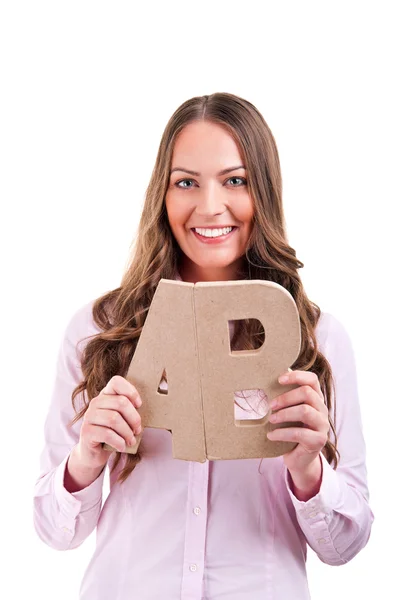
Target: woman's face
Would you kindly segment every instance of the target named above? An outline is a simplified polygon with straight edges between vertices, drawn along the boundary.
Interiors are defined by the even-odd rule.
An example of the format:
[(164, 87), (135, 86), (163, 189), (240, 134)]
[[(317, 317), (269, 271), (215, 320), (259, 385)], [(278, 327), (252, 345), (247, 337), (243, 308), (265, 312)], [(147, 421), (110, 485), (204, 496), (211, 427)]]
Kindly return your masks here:
[(169, 185), (165, 199), (168, 218), (171, 229), (183, 253), (183, 260), (180, 273), (184, 281), (199, 281), (232, 280), (237, 278), (238, 272), (253, 225), (253, 202), (249, 195), (246, 180), (246, 169), (238, 147), (234, 140), (222, 126), (207, 121), (192, 122), (184, 128), (177, 137), (173, 153)]

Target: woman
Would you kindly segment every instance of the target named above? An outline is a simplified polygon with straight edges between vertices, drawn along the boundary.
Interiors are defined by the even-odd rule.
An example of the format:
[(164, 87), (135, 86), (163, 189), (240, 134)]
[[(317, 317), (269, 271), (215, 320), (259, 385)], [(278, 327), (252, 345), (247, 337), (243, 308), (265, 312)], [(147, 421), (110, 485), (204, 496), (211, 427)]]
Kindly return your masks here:
[[(97, 546), (81, 585), (81, 599), (210, 599), (309, 599), (305, 565), (307, 543), (325, 564), (340, 565), (354, 557), (368, 541), (373, 517), (368, 504), (365, 458), (353, 352), (346, 330), (333, 316), (323, 312), (307, 298), (298, 273), (301, 263), (287, 241), (282, 204), (282, 183), (277, 149), (272, 133), (256, 108), (246, 100), (225, 92), (189, 99), (175, 111), (165, 129), (148, 189), (134, 252), (120, 287), (81, 308), (70, 321), (61, 347), (51, 407), (45, 425), (46, 444), (41, 459), (41, 475), (36, 484), (34, 520), (39, 537), (55, 549), (72, 549), (81, 544), (97, 525)], [(287, 289), (295, 300), (300, 317), (302, 341), (299, 357), (280, 383), (296, 383), (299, 387), (274, 399), (274, 421), (279, 423), (301, 421), (305, 427), (285, 427), (268, 434), (271, 439), (296, 442), (295, 449), (281, 457), (264, 460), (230, 460), (199, 463), (176, 460), (172, 457), (170, 432), (145, 428), (138, 456), (123, 452), (141, 431), (140, 407), (143, 401), (134, 386), (125, 377), (152, 299), (161, 278), (195, 282), (250, 278), (274, 281)], [(236, 327), (231, 345), (236, 348), (256, 348), (262, 341), (262, 331), (250, 320)], [(106, 463), (110, 465), (110, 495), (101, 509), (102, 489)], [(111, 455), (102, 444), (110, 444), (119, 451)]]

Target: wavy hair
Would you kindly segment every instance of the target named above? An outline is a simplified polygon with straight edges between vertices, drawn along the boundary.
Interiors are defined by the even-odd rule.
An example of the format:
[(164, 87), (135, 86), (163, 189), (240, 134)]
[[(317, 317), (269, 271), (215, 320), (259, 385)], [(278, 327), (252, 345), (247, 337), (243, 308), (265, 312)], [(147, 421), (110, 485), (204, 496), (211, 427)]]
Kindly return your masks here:
[[(157, 286), (161, 278), (175, 279), (182, 254), (169, 225), (165, 205), (165, 196), (168, 188), (173, 150), (176, 138), (185, 126), (194, 121), (208, 121), (224, 127), (234, 139), (242, 153), (247, 171), (248, 190), (254, 204), (254, 222), (246, 252), (246, 272), (251, 278), (276, 282), (289, 291), (295, 301), (299, 313), (301, 329), (301, 346), (299, 355), (292, 368), (315, 372), (318, 377), (330, 417), (330, 435), (323, 452), (328, 462), (336, 468), (339, 457), (335, 427), (335, 391), (331, 368), (327, 360), (318, 349), (315, 329), (321, 313), (320, 308), (308, 299), (297, 270), (304, 266), (288, 243), (282, 201), (282, 181), (279, 157), (275, 140), (266, 122), (255, 106), (245, 99), (229, 93), (216, 93), (190, 98), (177, 108), (167, 124), (161, 139), (155, 163), (146, 193), (138, 231), (120, 286), (96, 299), (93, 305), (93, 319), (102, 331), (91, 338), (84, 348), (81, 360), (83, 379), (72, 393), (72, 404), (76, 414), (71, 423), (75, 423), (84, 416), (91, 400), (99, 394), (113, 375), (125, 376), (133, 355)], [(259, 347), (265, 337), (257, 320), (240, 321), (232, 340), (232, 348), (248, 349)], [(125, 463), (118, 476), (118, 481), (125, 481), (141, 458), (139, 453), (135, 455), (124, 453)], [(74, 403), (79, 393), (83, 396), (83, 407), (78, 411)], [(117, 451), (112, 472), (123, 455)]]

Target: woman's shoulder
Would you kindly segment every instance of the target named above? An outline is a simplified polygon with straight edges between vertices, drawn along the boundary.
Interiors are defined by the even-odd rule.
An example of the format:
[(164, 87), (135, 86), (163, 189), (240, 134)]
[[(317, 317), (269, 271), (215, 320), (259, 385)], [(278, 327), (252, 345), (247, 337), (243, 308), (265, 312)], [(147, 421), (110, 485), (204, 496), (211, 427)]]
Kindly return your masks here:
[(68, 344), (73, 347), (79, 352), (83, 351), (83, 346), (88, 342), (90, 338), (96, 335), (102, 331), (100, 327), (95, 323), (93, 316), (93, 307), (96, 300), (94, 299), (82, 305), (72, 313), (65, 328), (64, 339)]
[(348, 345), (351, 346), (351, 340), (346, 325), (338, 318), (330, 312), (321, 311), (319, 319), (316, 325), (315, 332), (319, 346), (322, 351), (334, 348), (338, 349)]

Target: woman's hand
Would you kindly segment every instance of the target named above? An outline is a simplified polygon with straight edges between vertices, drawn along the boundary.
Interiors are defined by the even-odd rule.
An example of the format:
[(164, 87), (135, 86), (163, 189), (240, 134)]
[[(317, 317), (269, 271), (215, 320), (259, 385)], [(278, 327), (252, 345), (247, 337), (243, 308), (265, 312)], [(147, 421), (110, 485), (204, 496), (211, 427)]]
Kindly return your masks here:
[(105, 465), (109, 458), (110, 452), (104, 449), (102, 444), (106, 443), (121, 452), (125, 451), (126, 445), (131, 446), (136, 443), (135, 435), (141, 433), (141, 417), (136, 409), (142, 405), (142, 401), (135, 387), (122, 376), (113, 376), (97, 397), (92, 399), (87, 410), (84, 415), (80, 433), (80, 439), (75, 452), (79, 457), (79, 461), (84, 468), (96, 469)]
[(125, 444), (130, 445), (136, 444), (134, 434), (139, 434), (141, 430), (141, 418), (136, 409), (141, 406), (142, 402), (136, 388), (121, 376), (113, 376), (97, 397), (92, 399), (84, 415), (78, 444), (73, 447), (69, 456), (64, 474), (64, 488), (71, 493), (77, 492), (85, 488), (95, 481), (103, 470), (110, 456), (110, 452), (102, 447), (104, 442), (123, 452), (125, 448)]
[(298, 445), (290, 452), (284, 455), (284, 461), (293, 481), (293, 491), (298, 499), (305, 501), (317, 494), (320, 487), (322, 475), (322, 466), (320, 454), (328, 439), (328, 433), (330, 428), (328, 410), (320, 386), (318, 378), (313, 372), (296, 370), (287, 372), (278, 379), (282, 385), (295, 384), (301, 386), (282, 394), (275, 398), (271, 403), (271, 407), (274, 411), (270, 417), (270, 423), (297, 422), (302, 422), (305, 427), (291, 427), (275, 429), (267, 434), (269, 440), (278, 441), (296, 442)]

